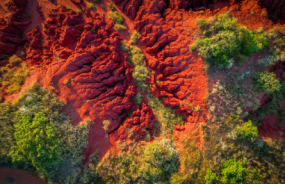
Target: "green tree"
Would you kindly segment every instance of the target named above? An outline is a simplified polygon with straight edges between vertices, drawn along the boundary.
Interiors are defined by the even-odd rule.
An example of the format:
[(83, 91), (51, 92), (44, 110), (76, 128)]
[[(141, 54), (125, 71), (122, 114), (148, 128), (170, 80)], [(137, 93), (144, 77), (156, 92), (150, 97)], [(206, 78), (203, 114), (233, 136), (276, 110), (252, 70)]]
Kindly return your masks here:
[(218, 182), (219, 181), (217, 176), (215, 172), (214, 174), (211, 170), (209, 170), (206, 175), (205, 178), (205, 183), (208, 184), (214, 184)]
[(221, 171), (222, 176), (221, 181), (224, 183), (232, 183), (230, 184), (243, 183), (245, 180), (247, 171), (246, 168), (243, 167), (242, 163), (234, 158), (231, 158), (223, 163), (223, 168)]
[(147, 146), (142, 157), (142, 163), (143, 163), (140, 169), (140, 175), (144, 178), (149, 182), (154, 183), (165, 182), (169, 181), (171, 175), (177, 171), (179, 167), (179, 163), (178, 154), (171, 140), (165, 139), (162, 140), (153, 142), (152, 144), (147, 145)]
[(11, 151), (8, 155), (12, 157), (13, 162), (18, 161), (28, 161), (32, 162), (33, 166), (37, 168), (42, 168), (46, 166), (51, 166), (57, 164), (61, 159), (61, 151), (62, 149), (60, 140), (56, 137), (55, 132), (55, 125), (51, 124), (42, 112), (38, 112), (33, 119), (32, 117), (26, 115), (21, 117), (19, 123), (14, 125), (15, 129), (14, 136), (16, 140), (16, 145), (12, 146)]
[(253, 141), (257, 136), (258, 138), (258, 131), (257, 127), (253, 124), (251, 120), (249, 120), (243, 125), (245, 126), (241, 127), (238, 125), (237, 128), (239, 135), (244, 138), (248, 140), (249, 140)]
[(261, 73), (256, 73), (253, 78), (255, 82), (256, 87), (260, 89), (261, 90), (265, 90), (265, 92), (270, 93), (274, 92), (275, 91), (279, 91), (281, 87), (280, 81), (277, 79), (275, 74), (271, 72), (259, 72)]

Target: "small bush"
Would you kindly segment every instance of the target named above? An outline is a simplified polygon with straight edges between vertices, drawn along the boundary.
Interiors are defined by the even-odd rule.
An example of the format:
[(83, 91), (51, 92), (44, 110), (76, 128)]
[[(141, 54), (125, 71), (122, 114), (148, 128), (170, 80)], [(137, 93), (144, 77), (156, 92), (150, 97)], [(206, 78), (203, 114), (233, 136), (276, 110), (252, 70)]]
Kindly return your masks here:
[(248, 140), (251, 140), (252, 141), (258, 137), (258, 131), (257, 127), (253, 124), (251, 120), (249, 120), (242, 126), (244, 127), (237, 126), (237, 132), (239, 135), (239, 136)]
[(72, 7), (68, 6), (65, 8), (69, 11), (72, 9), (70, 8)]
[(223, 163), (223, 169), (221, 170), (222, 178), (221, 176), (221, 181), (224, 183), (232, 183), (230, 184), (244, 183), (246, 176), (247, 170), (244, 168), (242, 163), (234, 158), (232, 158)]
[(275, 53), (274, 53), (276, 57), (282, 61), (285, 61), (285, 32), (285, 28), (275, 27), (270, 31), (269, 35), (272, 41), (274, 47)]
[(111, 10), (112, 11), (116, 10), (115, 9), (115, 6), (112, 4), (110, 4), (109, 7)]
[(91, 27), (91, 32), (95, 34), (97, 34), (97, 31), (92, 28)]
[(131, 36), (129, 43), (132, 45), (136, 45), (137, 44), (137, 40), (140, 38), (140, 34), (136, 31), (134, 31)]
[[(9, 95), (19, 92), (26, 79), (26, 76), (29, 75), (29, 70), (26, 64), (22, 63), (19, 67), (14, 67), (16, 68), (10, 69), (5, 67), (1, 67), (0, 70), (0, 74), (1, 78), (0, 81), (1, 85), (7, 87), (3, 90)], [(19, 59), (14, 57), (14, 58), (10, 61), (14, 63), (19, 61)]]
[(260, 89), (260, 90), (264, 90), (267, 93), (271, 93), (275, 91), (279, 91), (281, 87), (280, 81), (276, 78), (275, 74), (270, 72), (259, 72), (261, 73), (256, 73), (253, 78), (255, 82), (256, 87)]
[(143, 99), (143, 95), (141, 93), (137, 93), (135, 97), (133, 99), (134, 103), (140, 105)]
[(131, 51), (130, 48), (125, 41), (121, 41), (120, 46), (123, 51), (129, 53), (127, 54), (131, 55)]
[(13, 55), (13, 56), (9, 58), (9, 63), (13, 66), (21, 62), (22, 61), (17, 55)]
[(105, 9), (105, 6), (102, 4), (99, 6), (103, 9)]
[(30, 18), (30, 14), (25, 14), (26, 19), (27, 18)]
[(133, 77), (136, 81), (138, 85), (141, 89), (142, 90), (144, 91), (146, 88), (146, 84), (145, 84), (147, 79), (149, 78), (149, 73), (148, 68), (144, 65), (139, 65), (135, 66), (132, 76), (133, 76)]
[(115, 30), (118, 31), (122, 31), (126, 29), (127, 28), (123, 25), (119, 24), (115, 24), (114, 27)]
[(113, 20), (115, 23), (119, 24), (123, 24), (124, 18), (123, 17), (119, 12), (115, 11), (114, 12), (110, 11), (109, 10), (108, 15), (109, 19)]
[(265, 12), (264, 9), (261, 13), (262, 16), (265, 17), (267, 16), (266, 10)]
[(139, 47), (135, 46), (132, 46), (131, 48), (132, 62), (136, 65), (143, 65), (144, 63), (144, 55)]
[(208, 184), (214, 184), (219, 182), (218, 178), (216, 174), (217, 173), (214, 173), (210, 170), (209, 170), (206, 175), (205, 178), (205, 183)]
[(167, 182), (173, 173), (177, 172), (179, 167), (179, 159), (178, 154), (173, 144), (170, 140), (166, 139), (161, 139), (163, 140), (158, 140), (153, 142), (153, 143), (147, 145), (147, 146), (142, 157), (142, 163), (144, 163), (140, 169), (140, 175), (144, 177), (146, 181), (150, 183)]
[(205, 28), (207, 25), (207, 21), (205, 19), (201, 19), (197, 21), (197, 26), (198, 24), (199, 28)]
[(76, 13), (80, 14), (82, 12), (79, 8), (77, 11), (76, 9)]
[(95, 7), (94, 3), (89, 3), (88, 7), (89, 9), (93, 9)]
[(277, 60), (278, 62), (278, 58), (272, 55), (268, 55), (270, 56), (267, 56), (264, 58), (258, 60), (258, 63), (261, 64), (266, 67), (271, 65), (275, 63)]

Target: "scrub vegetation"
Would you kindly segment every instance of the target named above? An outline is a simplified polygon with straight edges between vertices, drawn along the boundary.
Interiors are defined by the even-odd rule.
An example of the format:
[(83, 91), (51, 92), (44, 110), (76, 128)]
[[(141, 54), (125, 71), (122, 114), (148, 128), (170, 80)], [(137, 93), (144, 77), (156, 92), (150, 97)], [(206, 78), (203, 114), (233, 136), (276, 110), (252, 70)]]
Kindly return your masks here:
[(266, 32), (262, 29), (260, 29), (253, 31), (248, 30), (246, 27), (237, 24), (237, 19), (231, 17), (229, 13), (225, 13), (216, 17), (210, 18), (209, 20), (201, 19), (196, 23), (200, 29), (200, 38), (196, 40), (196, 43), (190, 47), (191, 52), (192, 50), (197, 49), (200, 55), (204, 56), (207, 62), (215, 66), (220, 67), (230, 64), (230, 60), (233, 59), (239, 63), (244, 56), (250, 56), (256, 52), (261, 50), (268, 45), (268, 36)]
[(109, 11), (108, 14), (109, 19), (113, 20), (115, 22), (114, 29), (118, 31), (121, 31), (126, 29), (127, 28), (123, 25), (124, 19), (123, 17), (119, 12), (115, 11), (111, 10), (113, 11)]

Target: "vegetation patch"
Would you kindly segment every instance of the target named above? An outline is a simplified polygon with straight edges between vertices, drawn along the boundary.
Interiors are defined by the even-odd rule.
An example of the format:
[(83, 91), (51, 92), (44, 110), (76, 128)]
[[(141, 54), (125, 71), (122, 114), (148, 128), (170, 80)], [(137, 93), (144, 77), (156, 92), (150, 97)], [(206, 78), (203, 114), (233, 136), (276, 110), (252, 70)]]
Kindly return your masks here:
[(255, 74), (254, 78), (256, 87), (260, 89), (261, 90), (265, 91), (267, 93), (271, 93), (275, 91), (279, 91), (281, 87), (280, 81), (276, 78), (275, 74), (270, 72), (262, 72)]
[(118, 11), (109, 11), (108, 14), (109, 19), (114, 21), (115, 22), (114, 29), (119, 31), (124, 30), (127, 28), (124, 26), (123, 25), (124, 18), (123, 17)]
[(4, 103), (0, 104), (0, 165), (3, 167), (9, 167), (34, 171), (42, 178), (51, 183), (89, 183), (93, 182), (98, 183), (102, 183), (102, 181), (96, 173), (82, 164), (83, 157), (81, 153), (87, 145), (87, 140), (90, 126), (90, 122), (83, 122), (78, 126), (71, 125), (69, 118), (60, 112), (64, 104), (54, 95), (48, 90), (43, 88), (36, 82), (31, 88), (27, 90), (20, 98), (13, 103)]
[(208, 62), (218, 67), (228, 65), (231, 58), (237, 59), (236, 56), (242, 55), (251, 56), (252, 54), (261, 50), (268, 45), (269, 40), (267, 34), (263, 29), (259, 29), (255, 31), (250, 31), (245, 27), (237, 24), (237, 19), (231, 18), (229, 13), (225, 13), (217, 17), (211, 18), (207, 21), (204, 19), (199, 20), (197, 23), (200, 29), (200, 38), (196, 40), (196, 43), (190, 47), (191, 52), (192, 51), (197, 48), (199, 55), (203, 55)]
[(21, 59), (16, 56), (12, 56), (9, 60), (9, 64), (5, 66), (0, 68), (0, 83), (3, 89), (7, 95), (10, 95), (19, 92), (26, 79), (26, 75), (27, 77), (29, 74), (29, 69), (25, 63), (19, 64), (21, 61)]
[(168, 183), (170, 179), (171, 175), (177, 171), (179, 167), (179, 158), (176, 150), (171, 140), (167, 139), (163, 139), (161, 140), (157, 140), (152, 143), (146, 145), (140, 142), (141, 145), (135, 145), (131, 146), (129, 152), (125, 153), (125, 152), (122, 153), (108, 154), (106, 159), (101, 161), (98, 165), (97, 171), (100, 175), (106, 182), (111, 183)]

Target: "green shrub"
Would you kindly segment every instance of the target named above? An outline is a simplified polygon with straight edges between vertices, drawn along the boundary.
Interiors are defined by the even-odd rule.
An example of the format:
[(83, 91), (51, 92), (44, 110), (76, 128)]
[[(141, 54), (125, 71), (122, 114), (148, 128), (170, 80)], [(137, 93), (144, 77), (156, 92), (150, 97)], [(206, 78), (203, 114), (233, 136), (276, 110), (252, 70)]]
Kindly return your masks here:
[(243, 183), (245, 182), (247, 170), (244, 168), (242, 163), (234, 158), (232, 158), (223, 163), (223, 169), (221, 170), (222, 178), (221, 176), (221, 181), (224, 183), (230, 183), (232, 184)]
[(237, 126), (237, 131), (240, 137), (244, 138), (248, 140), (251, 140), (252, 141), (258, 137), (258, 131), (257, 127), (253, 124), (251, 120), (249, 120), (242, 126), (244, 127)]
[(219, 182), (217, 181), (219, 181), (217, 176), (215, 172), (214, 174), (211, 170), (209, 170), (206, 175), (205, 178), (205, 183), (208, 184), (214, 184)]
[(274, 47), (275, 52), (275, 56), (280, 60), (285, 61), (285, 32), (285, 28), (275, 27), (270, 31), (269, 35), (272, 41), (272, 43)]
[(267, 93), (271, 93), (275, 91), (279, 91), (281, 87), (280, 81), (276, 78), (275, 74), (270, 72), (259, 72), (261, 73), (256, 73), (253, 78), (255, 82), (256, 87), (260, 89), (260, 90), (264, 90)]
[(109, 7), (113, 12), (115, 10), (115, 6), (112, 4), (110, 4)]
[(179, 159), (178, 154), (173, 144), (170, 140), (166, 139), (161, 139), (163, 140), (158, 140), (153, 142), (153, 143), (147, 145), (143, 154), (142, 159), (142, 163), (140, 170), (140, 175), (143, 176), (148, 183), (152, 183), (167, 182), (170, 178), (172, 174), (173, 173), (177, 172), (179, 167)]
[(79, 8), (77, 11), (76, 9), (76, 13), (80, 14), (82, 12)]
[(69, 11), (72, 9), (70, 8), (72, 7), (68, 6), (65, 8)]
[(88, 8), (91, 9), (95, 7), (94, 3), (89, 3)]
[(26, 19), (27, 18), (30, 18), (30, 14), (25, 14)]
[(139, 103), (140, 105), (143, 99), (143, 97), (141, 93), (137, 93), (135, 97), (133, 99), (134, 103), (139, 105)]
[(130, 55), (131, 55), (131, 52), (130, 48), (125, 41), (121, 41), (120, 46), (122, 50)]
[(201, 30), (202, 29), (204, 28), (208, 25), (206, 20), (204, 19), (200, 19), (197, 21), (197, 24)]
[(140, 34), (136, 31), (133, 31), (133, 32), (130, 39), (129, 43), (132, 45), (136, 45), (137, 44), (137, 40), (140, 38)]
[(13, 56), (9, 58), (9, 63), (13, 66), (21, 62), (22, 61), (17, 55), (13, 55)]
[(257, 52), (268, 45), (268, 41), (267, 34), (264, 30), (260, 29), (256, 31), (250, 31), (246, 28), (237, 24), (237, 19), (230, 17), (229, 13), (225, 13), (207, 21), (204, 19), (199, 20), (197, 23), (200, 29), (200, 37), (194, 45), (190, 46), (191, 53), (195, 49), (199, 50), (199, 55), (203, 55), (207, 61), (219, 67), (224, 65), (228, 65), (229, 59), (242, 54), (250, 56), (255, 52)]
[(91, 31), (94, 35), (95, 34), (98, 32), (92, 28), (91, 27)]
[(136, 81), (138, 85), (141, 89), (143, 92), (146, 88), (146, 82), (149, 77), (149, 73), (148, 68), (144, 65), (139, 65), (135, 66), (135, 67), (133, 71), (132, 77), (133, 75), (133, 77)]
[(144, 55), (139, 47), (135, 45), (136, 46), (132, 46), (131, 49), (132, 61), (136, 66), (139, 65), (143, 65), (144, 63)]
[(127, 28), (123, 25), (115, 23), (117, 24), (114, 25), (114, 29), (117, 31), (122, 31), (126, 29)]
[[(19, 92), (26, 79), (26, 75), (27, 77), (29, 74), (29, 69), (25, 63), (22, 63), (19, 67), (15, 67), (11, 69), (10, 68), (2, 67), (0, 69), (0, 73), (1, 79), (0, 77), (0, 82), (2, 86), (5, 86), (5, 90), (6, 94), (10, 95), (15, 93)], [(19, 62), (19, 58), (17, 59), (13, 59), (9, 62), (15, 63), (14, 64)]]
[(108, 15), (109, 19), (113, 20), (115, 23), (119, 24), (123, 24), (124, 18), (123, 17), (119, 12), (115, 11), (114, 12), (110, 11), (109, 10)]
[(55, 165), (60, 162), (61, 156), (61, 151), (62, 149), (60, 140), (56, 137), (55, 132), (55, 127), (52, 123), (48, 123), (47, 124), (48, 120), (42, 112), (38, 112), (33, 119), (29, 116), (21, 116), (19, 123), (15, 124), (15, 131), (14, 135), (16, 140), (16, 145), (12, 146), (11, 151), (8, 155), (12, 157), (13, 161), (28, 161), (32, 163), (34, 167), (39, 168)]

